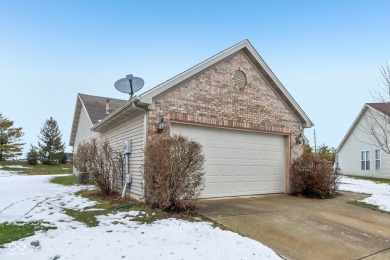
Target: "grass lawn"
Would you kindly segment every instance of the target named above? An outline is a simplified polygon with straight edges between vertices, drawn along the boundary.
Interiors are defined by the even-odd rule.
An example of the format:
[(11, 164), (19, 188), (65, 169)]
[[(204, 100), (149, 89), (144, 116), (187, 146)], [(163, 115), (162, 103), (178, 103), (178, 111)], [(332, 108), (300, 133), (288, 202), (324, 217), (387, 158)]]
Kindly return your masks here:
[(81, 190), (75, 194), (97, 202), (97, 204), (93, 206), (85, 208), (84, 211), (80, 211), (69, 209), (65, 209), (66, 214), (72, 217), (77, 221), (84, 223), (90, 227), (96, 227), (99, 223), (95, 216), (105, 215), (119, 211), (140, 211), (139, 215), (134, 217), (132, 220), (141, 223), (148, 224), (158, 220), (170, 218), (176, 218), (194, 222), (199, 221), (211, 221), (201, 216), (197, 216), (195, 212), (169, 213), (156, 209), (152, 209), (145, 204), (128, 200), (123, 200), (119, 197), (105, 198), (102, 197), (97, 190)]
[(54, 177), (51, 181), (52, 183), (59, 184), (67, 186), (76, 185), (78, 182), (78, 177), (72, 174), (73, 175), (66, 176), (62, 176)]
[(34, 235), (37, 231), (46, 231), (50, 229), (55, 229), (54, 227), (50, 227), (42, 226), (41, 223), (36, 222), (32, 222), (30, 223), (11, 223), (13, 224), (8, 223), (4, 223), (0, 224), (0, 247), (5, 244), (14, 241), (18, 240), (22, 238)]
[[(30, 165), (24, 162), (19, 162), (1, 161), (0, 164), (2, 170), (16, 172), (31, 175), (37, 175), (64, 174), (71, 174), (73, 171), (73, 166), (69, 164), (51, 165), (45, 165), (41, 164), (35, 165)], [(18, 166), (22, 166), (24, 168), (18, 168)]]
[(358, 176), (348, 175), (346, 176), (352, 178), (356, 179), (367, 180), (373, 181), (377, 183), (381, 183), (390, 184), (390, 179), (388, 179), (372, 177)]
[[(136, 216), (131, 220), (144, 224), (148, 224), (161, 219), (174, 218), (195, 222), (202, 221), (209, 221), (222, 229), (226, 229), (225, 227), (218, 225), (213, 221), (198, 215), (194, 212), (172, 213), (165, 212), (157, 209), (151, 209), (148, 205), (128, 199), (122, 200), (119, 193), (109, 197), (105, 197), (100, 194), (98, 190), (94, 189), (95, 190), (86, 189), (75, 193), (76, 196), (81, 196), (90, 200), (96, 201), (96, 205), (84, 208), (82, 211), (66, 208), (66, 205), (63, 209), (67, 215), (71, 217), (76, 221), (83, 223), (89, 227), (95, 227), (99, 225), (99, 220), (95, 217), (102, 215), (106, 215), (120, 211), (124, 212), (129, 211), (137, 211), (140, 213)], [(47, 227), (43, 226), (38, 222), (31, 222), (27, 223), (6, 223), (0, 224), (0, 246), (10, 242), (18, 240), (22, 238), (34, 235), (38, 231), (46, 231), (50, 229), (55, 229), (55, 227)], [(53, 183), (65, 185), (75, 185), (78, 183), (77, 176), (73, 175), (55, 177), (50, 181)], [(10, 165), (21, 165), (21, 163), (16, 163)], [(45, 166), (48, 167), (57, 167), (55, 166)]]
[(347, 203), (358, 206), (366, 208), (373, 210), (378, 211), (382, 213), (390, 214), (390, 212), (379, 209), (379, 206), (359, 201), (355, 201), (353, 202), (347, 202)]
[[(99, 223), (95, 216), (105, 215), (119, 211), (130, 211), (132, 210), (141, 212), (138, 216), (134, 217), (133, 220), (142, 223), (151, 223), (157, 220), (174, 217), (190, 221), (200, 221), (200, 217), (194, 218), (193, 214), (185, 212), (183, 213), (173, 214), (162, 211), (156, 209), (152, 209), (145, 204), (126, 199), (124, 201), (118, 194), (110, 197), (104, 197), (100, 195), (98, 190), (94, 189), (95, 190), (82, 190), (74, 194), (97, 202), (97, 204), (91, 207), (87, 207), (82, 211), (64, 208), (66, 214), (70, 216), (76, 220), (85, 224), (89, 227), (96, 227)], [(61, 176), (55, 177), (50, 181), (53, 183), (65, 185), (75, 185), (78, 183), (77, 176), (73, 175)]]
[(81, 190), (75, 194), (89, 199), (97, 202), (97, 204), (93, 206), (85, 208), (84, 211), (80, 211), (69, 209), (65, 209), (66, 214), (72, 217), (77, 221), (84, 223), (89, 227), (96, 227), (99, 223), (96, 216), (109, 214), (119, 210), (128, 211), (133, 210), (143, 212), (139, 216), (135, 217), (134, 220), (142, 223), (150, 223), (157, 220), (172, 217), (174, 217), (170, 214), (162, 211), (150, 209), (147, 205), (140, 204), (130, 200), (123, 200), (119, 197), (105, 198), (102, 197), (97, 190)]

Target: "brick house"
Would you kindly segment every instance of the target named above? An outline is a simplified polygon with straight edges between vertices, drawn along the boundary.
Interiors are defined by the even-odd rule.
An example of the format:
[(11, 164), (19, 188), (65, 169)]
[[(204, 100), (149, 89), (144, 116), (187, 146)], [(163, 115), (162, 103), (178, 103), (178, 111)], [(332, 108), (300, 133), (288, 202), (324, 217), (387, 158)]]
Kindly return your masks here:
[[(86, 139), (78, 136), (92, 136), (108, 140), (115, 148), (122, 149), (123, 141), (132, 139), (133, 149), (130, 158), (130, 171), (133, 175), (129, 193), (135, 198), (143, 198), (143, 180), (141, 168), (143, 161), (143, 150), (148, 140), (160, 134), (182, 134), (202, 143), (206, 158), (205, 169), (206, 184), (203, 197), (207, 198), (289, 192), (289, 171), (292, 161), (302, 153), (303, 148), (300, 141), (304, 136), (304, 128), (313, 127), (312, 122), (272, 72), (248, 40), (244, 40), (150, 90), (123, 103), (110, 113), (97, 122), (90, 124), (87, 132), (78, 131), (87, 127), (80, 126), (81, 120), (74, 120), (70, 145), (76, 146), (75, 140)], [(165, 130), (161, 132), (157, 130), (158, 123), (163, 119), (165, 123)], [(85, 108), (80, 101), (81, 108), (75, 112), (75, 118), (79, 116)]]

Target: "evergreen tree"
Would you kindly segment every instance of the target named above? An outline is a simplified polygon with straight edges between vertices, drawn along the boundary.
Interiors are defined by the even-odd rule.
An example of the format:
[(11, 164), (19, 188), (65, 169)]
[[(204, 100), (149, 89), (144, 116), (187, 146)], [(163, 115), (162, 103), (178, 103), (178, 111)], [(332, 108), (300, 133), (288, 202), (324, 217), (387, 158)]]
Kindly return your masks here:
[(62, 142), (62, 135), (60, 131), (56, 120), (51, 117), (46, 121), (43, 127), (40, 132), (41, 136), (38, 143), (39, 149), (39, 155), (41, 159), (42, 163), (49, 164), (55, 163), (60, 161), (62, 153), (64, 153), (65, 147), (65, 143)]
[(304, 147), (303, 154), (309, 154), (313, 153), (313, 149), (312, 148), (309, 144), (305, 144)]
[(37, 148), (31, 145), (31, 147), (28, 153), (27, 154), (27, 163), (31, 165), (37, 165), (39, 157), (39, 152), (38, 154)]
[(14, 121), (9, 120), (0, 113), (0, 161), (18, 156), (22, 154), (24, 143), (21, 143), (22, 137), (24, 134), (21, 127), (13, 127)]
[(335, 158), (336, 152), (335, 148), (329, 148), (327, 145), (323, 144), (318, 149), (317, 153), (323, 158), (324, 158), (329, 161), (333, 163), (335, 162)]

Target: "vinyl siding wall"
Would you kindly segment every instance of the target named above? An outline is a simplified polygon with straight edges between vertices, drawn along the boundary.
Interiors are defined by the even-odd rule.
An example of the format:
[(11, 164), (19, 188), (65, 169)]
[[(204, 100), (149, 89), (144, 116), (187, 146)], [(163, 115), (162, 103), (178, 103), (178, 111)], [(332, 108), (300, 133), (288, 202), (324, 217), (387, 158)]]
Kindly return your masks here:
[[(84, 107), (85, 106), (82, 106), (79, 119), (77, 130), (75, 137), (75, 140), (73, 148), (75, 153), (77, 152), (77, 148), (79, 143), (81, 143), (85, 141), (89, 141), (94, 138), (99, 139), (100, 135), (100, 134), (91, 130), (92, 126), (93, 126), (91, 121)], [(75, 167), (73, 167), (73, 171), (76, 175), (77, 171)]]
[(132, 182), (130, 188), (130, 195), (136, 199), (140, 199), (143, 195), (143, 185), (142, 166), (144, 159), (145, 133), (145, 113), (138, 113), (118, 123), (116, 126), (101, 134), (101, 139), (103, 140), (108, 139), (112, 148), (119, 151), (123, 152), (123, 145), (124, 141), (132, 139), (132, 151), (130, 155), (129, 160), (130, 167), (129, 169), (132, 176)]
[[(348, 175), (367, 176), (371, 177), (386, 178), (390, 178), (390, 155), (385, 153), (386, 152), (381, 151), (381, 170), (375, 170), (375, 150), (380, 148), (374, 145), (370, 145), (371, 141), (365, 132), (364, 134), (365, 118), (369, 112), (365, 112), (365, 113), (350, 135), (347, 140), (338, 152), (339, 166), (341, 169), (343, 174)], [(370, 151), (370, 170), (361, 170), (361, 151)]]

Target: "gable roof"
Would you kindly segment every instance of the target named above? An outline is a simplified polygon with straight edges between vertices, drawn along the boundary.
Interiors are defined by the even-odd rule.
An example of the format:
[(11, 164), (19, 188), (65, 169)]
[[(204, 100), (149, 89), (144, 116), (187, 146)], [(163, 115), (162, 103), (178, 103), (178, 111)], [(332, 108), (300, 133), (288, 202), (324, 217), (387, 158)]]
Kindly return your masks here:
[(379, 112), (388, 116), (390, 116), (390, 103), (366, 103), (361, 110), (351, 126), (342, 140), (337, 149), (338, 153), (342, 147), (348, 139), (357, 125), (360, 121), (363, 116), (368, 109), (372, 109), (375, 111)]
[(308, 128), (314, 125), (309, 118), (270, 69), (248, 40), (245, 40), (221, 52), (202, 62), (153, 88), (140, 95), (139, 97), (137, 96), (130, 100), (118, 110), (106, 117), (100, 122), (93, 126), (92, 130), (98, 130), (106, 124), (110, 124), (116, 116), (120, 116), (120, 114), (129, 112), (128, 110), (133, 109), (139, 105), (147, 107), (153, 108), (155, 98), (186, 80), (200, 73), (211, 66), (219, 62), (240, 51), (244, 52), (249, 59), (264, 76), (274, 90), (290, 109), (295, 116), (300, 120), (304, 128)]
[(264, 61), (247, 39), (223, 51), (200, 63), (176, 76), (168, 80), (146, 92), (140, 95), (140, 105), (153, 105), (154, 98), (180, 83), (190, 78), (215, 64), (240, 51), (243, 51), (253, 64), (259, 69), (276, 92), (298, 118), (302, 123), (305, 128), (311, 127), (314, 125), (309, 118), (293, 98)]
[(390, 116), (390, 103), (367, 103), (367, 105), (371, 107), (388, 116)]
[(91, 127), (98, 122), (106, 117), (106, 103), (108, 98), (110, 108), (109, 110), (110, 114), (127, 101), (125, 100), (115, 99), (111, 98), (95, 96), (78, 93), (76, 103), (75, 111), (74, 115), (73, 120), (71, 135), (69, 144), (72, 146), (74, 145), (75, 137), (82, 107), (84, 107), (86, 111), (91, 123)]
[(120, 106), (126, 102), (126, 100), (115, 99), (111, 98), (95, 96), (83, 94), (78, 94), (91, 120), (92, 124), (98, 123), (100, 119), (101, 120), (106, 117), (106, 106), (107, 98), (109, 101), (109, 112), (111, 113), (115, 110)]

